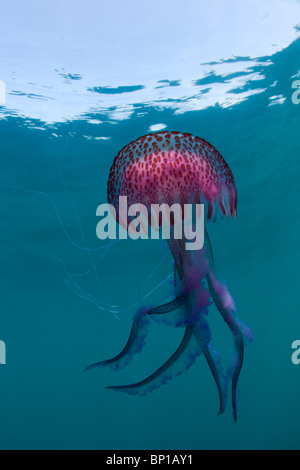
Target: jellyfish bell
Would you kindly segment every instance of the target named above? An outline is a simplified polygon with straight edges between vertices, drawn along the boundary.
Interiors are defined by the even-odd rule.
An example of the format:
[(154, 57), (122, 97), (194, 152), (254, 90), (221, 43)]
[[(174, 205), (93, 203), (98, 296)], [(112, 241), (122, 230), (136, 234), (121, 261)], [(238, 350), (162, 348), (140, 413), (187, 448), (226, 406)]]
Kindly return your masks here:
[(129, 205), (142, 203), (149, 209), (149, 205), (165, 203), (170, 206), (174, 204), (207, 203), (207, 221), (214, 216), (217, 206), (224, 215), (236, 216), (237, 198), (237, 193), (232, 173), (229, 167), (218, 151), (210, 144), (203, 139), (189, 134), (182, 134), (178, 132), (160, 132), (142, 137), (124, 147), (119, 153), (115, 159), (110, 172), (107, 189), (108, 202), (116, 207), (118, 203), (118, 197), (127, 195)]
[[(116, 157), (110, 171), (107, 189), (108, 202), (116, 209), (116, 219), (122, 228), (132, 234), (136, 229), (138, 220), (140, 237), (149, 235), (149, 227), (154, 232), (162, 229), (164, 238), (168, 238), (163, 227), (162, 220), (168, 220), (169, 225), (173, 226), (174, 238), (181, 238), (182, 225), (178, 220), (185, 222), (186, 229), (184, 233), (189, 241), (192, 237), (200, 239), (200, 224), (202, 212), (201, 203), (206, 206), (206, 220), (214, 219), (218, 208), (223, 215), (236, 216), (237, 194), (232, 173), (230, 169), (222, 157), (213, 146), (201, 138), (177, 132), (161, 132), (141, 137), (124, 147)], [(192, 230), (191, 216), (188, 209), (192, 206), (196, 206), (196, 216), (194, 220), (197, 230)], [(196, 241), (193, 247), (191, 243), (185, 242), (189, 249), (202, 249), (202, 243)], [(177, 224), (173, 222), (172, 216), (177, 211)], [(175, 206), (176, 210), (168, 213), (167, 209)], [(128, 214), (128, 207), (134, 208), (134, 212)], [(122, 238), (126, 238), (127, 234), (122, 231)], [(134, 216), (136, 220), (130, 221), (130, 215)], [(182, 212), (178, 215), (179, 206)]]
[[(177, 311), (175, 326), (186, 328), (183, 338), (175, 353), (153, 374), (140, 382), (128, 385), (109, 387), (114, 390), (136, 395), (143, 395), (166, 383), (173, 376), (181, 374), (194, 363), (197, 356), (204, 355), (218, 389), (220, 404), (219, 415), (224, 412), (226, 404), (227, 384), (231, 380), (233, 415), (237, 420), (237, 386), (244, 359), (244, 346), (251, 337), (250, 330), (243, 325), (237, 317), (235, 305), (226, 285), (219, 280), (215, 270), (213, 253), (207, 230), (205, 228), (204, 247), (195, 251), (188, 251), (186, 243), (193, 232), (190, 227), (190, 232), (183, 230), (182, 237), (168, 239), (168, 244), (174, 260), (174, 284), (175, 298), (169, 303), (155, 307), (142, 307), (135, 316), (129, 339), (123, 351), (114, 358), (93, 365), (89, 369), (107, 366), (118, 369), (128, 364), (135, 353), (140, 352), (145, 342), (149, 318), (153, 317), (168, 318)], [(231, 170), (219, 152), (210, 144), (203, 139), (190, 134), (166, 131), (144, 136), (125, 146), (116, 157), (111, 168), (107, 189), (108, 201), (114, 212), (114, 217), (124, 229), (128, 229), (129, 215), (119, 203), (119, 198), (126, 196), (128, 206), (138, 209), (140, 204), (145, 208), (144, 217), (144, 231), (147, 224), (147, 215), (153, 204), (156, 208), (152, 216), (157, 225), (161, 227), (160, 211), (178, 204), (180, 209), (181, 225), (184, 221), (186, 205), (193, 204), (199, 207), (196, 216), (203, 214), (201, 204), (205, 205), (205, 222), (215, 219), (218, 209), (223, 216), (237, 217), (237, 191)], [(213, 301), (222, 317), (232, 332), (236, 357), (226, 373), (222, 369), (220, 358), (211, 344), (211, 334), (208, 322), (208, 309)], [(193, 228), (193, 217), (189, 218)]]

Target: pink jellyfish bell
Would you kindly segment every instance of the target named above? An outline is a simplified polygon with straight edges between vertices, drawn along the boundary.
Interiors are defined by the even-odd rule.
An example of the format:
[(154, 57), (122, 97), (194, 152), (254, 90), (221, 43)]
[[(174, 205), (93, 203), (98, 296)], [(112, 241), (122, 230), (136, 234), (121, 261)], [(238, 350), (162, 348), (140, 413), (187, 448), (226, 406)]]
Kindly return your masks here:
[[(234, 302), (226, 286), (218, 280), (215, 271), (213, 254), (207, 231), (205, 228), (205, 244), (200, 251), (186, 251), (184, 238), (167, 240), (175, 262), (174, 274), (175, 298), (167, 304), (156, 307), (144, 307), (136, 314), (128, 341), (122, 352), (112, 359), (95, 364), (89, 368), (109, 366), (118, 369), (127, 365), (135, 353), (140, 352), (145, 342), (149, 318), (160, 318), (178, 327), (185, 327), (185, 332), (181, 343), (170, 359), (149, 377), (135, 384), (109, 387), (111, 389), (137, 395), (143, 395), (165, 383), (174, 376), (182, 373), (193, 364), (197, 356), (203, 354), (212, 373), (218, 389), (220, 402), (219, 414), (224, 412), (226, 404), (226, 391), (229, 380), (232, 384), (232, 403), (234, 416), (237, 420), (237, 385), (243, 363), (245, 339), (251, 339), (250, 331), (237, 318)], [(116, 208), (119, 223), (127, 227), (127, 222), (119, 211), (119, 197), (127, 196), (128, 205), (141, 204), (150, 210), (153, 205), (166, 204), (170, 206), (176, 203), (184, 208), (185, 204), (204, 204), (206, 211), (206, 222), (215, 218), (218, 209), (225, 216), (237, 217), (237, 191), (231, 170), (218, 151), (210, 144), (201, 138), (189, 134), (176, 132), (161, 132), (141, 137), (124, 147), (116, 157), (110, 171), (107, 190), (108, 202)], [(211, 334), (208, 323), (208, 309), (213, 301), (234, 336), (235, 361), (224, 374), (220, 361), (220, 356), (211, 345)]]
[(202, 201), (208, 203), (207, 220), (212, 219), (217, 205), (224, 215), (236, 216), (237, 194), (233, 176), (229, 167), (225, 161), (215, 148), (203, 139), (187, 134), (182, 134), (178, 132), (161, 132), (141, 137), (124, 147), (115, 159), (111, 169), (108, 184), (108, 202), (117, 207), (119, 196), (127, 196), (129, 204), (143, 203), (148, 206), (162, 202), (171, 205), (176, 202), (183, 204)]

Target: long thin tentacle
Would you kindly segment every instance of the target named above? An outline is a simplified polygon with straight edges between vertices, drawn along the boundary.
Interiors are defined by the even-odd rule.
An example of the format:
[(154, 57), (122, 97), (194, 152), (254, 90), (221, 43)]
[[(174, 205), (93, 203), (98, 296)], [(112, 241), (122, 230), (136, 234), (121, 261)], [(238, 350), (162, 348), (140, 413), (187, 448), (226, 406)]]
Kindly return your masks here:
[[(234, 418), (237, 422), (237, 387), (244, 360), (244, 336), (239, 326), (238, 320), (234, 315), (232, 310), (225, 304), (224, 297), (221, 293), (220, 284), (215, 277), (213, 273), (207, 273), (207, 279), (208, 285), (214, 302), (218, 310), (226, 323), (229, 327), (233, 335), (235, 344), (236, 356), (236, 361), (233, 367), (232, 382), (232, 403)], [(205, 230), (205, 247), (213, 269), (214, 266), (214, 256), (209, 236), (207, 230)]]
[[(242, 368), (244, 357), (244, 346), (243, 337), (228, 308), (225, 307), (221, 296), (217, 292), (217, 290), (214, 285), (214, 281), (213, 276), (207, 273), (207, 280), (210, 291), (214, 302), (218, 310), (226, 323), (229, 327), (233, 334), (235, 343), (235, 347), (237, 355), (237, 362), (234, 369), (232, 380), (232, 404), (235, 422), (237, 419), (237, 387), (238, 381)], [(209, 236), (207, 231), (205, 228), (205, 247), (212, 266), (214, 266), (214, 256)]]
[(84, 370), (86, 371), (97, 368), (108, 366), (115, 370), (118, 370), (127, 366), (130, 362), (133, 356), (141, 351), (145, 343), (147, 333), (148, 321), (145, 315), (167, 314), (179, 308), (185, 303), (185, 296), (179, 296), (170, 302), (151, 309), (144, 308), (137, 314), (132, 326), (128, 340), (123, 350), (117, 355), (111, 359), (99, 362), (88, 367)]
[(229, 327), (233, 335), (235, 343), (235, 347), (237, 356), (236, 362), (234, 368), (232, 379), (232, 404), (235, 422), (237, 419), (237, 386), (239, 377), (242, 369), (244, 358), (244, 344), (243, 335), (238, 326), (229, 308), (225, 307), (222, 298), (218, 293), (215, 287), (215, 281), (209, 273), (207, 276), (207, 280), (211, 294), (216, 306), (224, 320)]
[(220, 406), (219, 410), (218, 415), (222, 415), (224, 412), (226, 408), (226, 395), (225, 386), (221, 381), (219, 372), (214, 359), (208, 348), (207, 350), (203, 352), (207, 362), (213, 376), (218, 389)]
[(169, 313), (183, 306), (187, 298), (183, 295), (179, 295), (178, 297), (166, 304), (153, 308), (147, 312), (148, 315), (152, 315)]
[(202, 317), (194, 328), (194, 334), (197, 340), (199, 345), (202, 350), (218, 389), (220, 406), (218, 415), (220, 415), (224, 413), (226, 406), (226, 395), (227, 382), (221, 366), (220, 360), (219, 356), (217, 359), (216, 353), (210, 345), (210, 341), (211, 335), (208, 324), (206, 319), (203, 315)]
[(90, 366), (85, 369), (85, 371), (101, 368), (107, 366), (115, 370), (118, 370), (127, 366), (130, 362), (133, 356), (134, 355), (141, 351), (144, 345), (147, 333), (147, 327), (146, 323), (145, 318), (141, 319), (141, 318), (135, 321), (134, 320), (128, 340), (123, 350), (119, 354), (112, 358), (104, 361), (99, 362)]
[[(193, 326), (187, 326), (181, 343), (173, 355), (155, 372), (140, 382), (132, 384), (120, 386), (110, 386), (106, 388), (117, 391), (122, 391), (129, 394), (138, 395), (144, 395), (164, 384), (175, 375), (180, 375), (193, 364), (197, 356), (202, 352), (198, 344), (191, 344), (194, 337), (193, 332)], [(180, 359), (184, 359), (181, 363)]]

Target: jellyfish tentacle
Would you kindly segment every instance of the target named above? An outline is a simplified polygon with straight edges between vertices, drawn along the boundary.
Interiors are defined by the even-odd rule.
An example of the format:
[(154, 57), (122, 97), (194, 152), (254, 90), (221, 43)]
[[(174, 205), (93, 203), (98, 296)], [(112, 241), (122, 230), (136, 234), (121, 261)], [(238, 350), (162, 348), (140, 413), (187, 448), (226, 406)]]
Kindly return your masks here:
[(224, 388), (225, 388), (222, 382), (216, 365), (212, 355), (209, 350), (208, 348), (205, 352), (204, 350), (204, 355), (214, 379), (218, 390), (219, 396), (219, 401), (220, 405), (218, 415), (222, 415), (225, 411), (226, 407), (226, 394)]
[(218, 415), (220, 415), (224, 413), (226, 406), (226, 402), (225, 395), (226, 397), (225, 389), (225, 385), (223, 385), (221, 378), (221, 374), (210, 349), (210, 343), (211, 335), (207, 321), (202, 314), (202, 316), (194, 329), (194, 334), (208, 364), (210, 370), (216, 383), (219, 395), (219, 399), (220, 405)]
[(220, 415), (224, 413), (226, 406), (227, 387), (227, 383), (225, 375), (223, 372), (221, 364), (219, 357), (217, 359), (217, 352), (213, 350), (213, 349), (210, 343), (211, 339), (211, 332), (205, 315), (202, 312), (199, 319), (194, 328), (193, 332), (200, 347), (203, 352), (205, 358), (215, 381), (218, 390), (219, 396), (219, 401), (220, 405), (218, 415)]
[(183, 306), (186, 300), (186, 296), (182, 295), (180, 295), (168, 303), (162, 305), (151, 309), (148, 313), (148, 315), (164, 314), (169, 313)]
[(238, 362), (235, 366), (234, 373), (232, 379), (232, 402), (234, 417), (235, 421), (237, 421), (237, 388), (238, 382), (241, 372), (244, 360), (244, 345), (242, 337), (240, 337), (240, 333), (235, 339), (236, 343), (236, 348), (237, 352)]
[[(212, 272), (207, 274), (207, 282), (214, 302), (223, 319), (229, 327), (234, 337), (236, 356), (236, 361), (233, 365), (232, 384), (232, 403), (234, 418), (237, 422), (237, 387), (244, 360), (244, 339), (243, 332), (240, 330), (237, 319), (234, 317), (232, 309), (230, 309), (228, 305), (226, 306), (224, 300), (225, 296), (220, 294), (221, 291), (220, 286), (220, 282), (216, 279), (214, 274)], [(212, 268), (214, 267), (214, 255), (209, 235), (207, 229), (205, 229), (205, 246), (208, 258), (209, 258)], [(226, 290), (225, 294), (229, 294)]]
[[(197, 342), (192, 340), (195, 338), (193, 334), (194, 327), (189, 325), (186, 328), (184, 336), (179, 346), (172, 356), (155, 372), (143, 380), (137, 383), (127, 385), (115, 386), (108, 386), (107, 388), (116, 391), (121, 391), (133, 395), (145, 395), (164, 384), (166, 384), (174, 375), (180, 375), (193, 364), (197, 356), (203, 352)], [(177, 366), (177, 371), (175, 367), (175, 366)]]
[(172, 239), (168, 239), (168, 244), (174, 260), (175, 265), (174, 274), (174, 281), (176, 284), (176, 270), (177, 272), (180, 280), (182, 280), (184, 275), (183, 272), (183, 259), (180, 248), (180, 243), (179, 245), (180, 240)]
[(146, 315), (150, 309), (143, 308), (139, 311), (134, 320), (132, 326), (130, 334), (127, 342), (123, 350), (119, 354), (112, 358), (104, 361), (99, 362), (88, 367), (84, 370), (87, 371), (92, 369), (96, 369), (108, 366), (114, 370), (118, 370), (125, 367), (130, 363), (133, 356), (141, 351), (145, 343), (148, 328), (148, 320)]
[(208, 273), (207, 278), (208, 285), (213, 299), (216, 306), (224, 320), (229, 327), (233, 335), (235, 343), (236, 357), (236, 362), (233, 366), (232, 385), (232, 403), (234, 418), (235, 421), (237, 421), (237, 386), (238, 382), (241, 372), (244, 360), (244, 342), (243, 335), (235, 319), (232, 314), (232, 312), (229, 308), (225, 306), (221, 295), (217, 291), (216, 281), (212, 275)]
[(93, 369), (100, 368), (108, 366), (114, 370), (118, 370), (125, 367), (130, 363), (133, 356), (141, 351), (145, 343), (148, 323), (144, 316), (146, 315), (167, 314), (181, 307), (185, 302), (185, 298), (183, 295), (177, 297), (168, 303), (162, 305), (154, 308), (144, 308), (139, 311), (133, 323), (128, 340), (123, 350), (119, 354), (112, 358), (104, 361), (99, 362), (88, 367), (84, 370), (87, 371)]

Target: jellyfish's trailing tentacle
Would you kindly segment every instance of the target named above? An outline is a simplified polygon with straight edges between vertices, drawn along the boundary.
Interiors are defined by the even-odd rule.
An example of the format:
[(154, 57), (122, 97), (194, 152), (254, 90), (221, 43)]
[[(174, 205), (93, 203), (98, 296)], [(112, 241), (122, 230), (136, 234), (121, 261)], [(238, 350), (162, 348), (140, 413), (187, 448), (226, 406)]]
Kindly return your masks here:
[(226, 403), (227, 393), (226, 394), (227, 387), (227, 383), (226, 378), (219, 369), (216, 364), (216, 362), (211, 351), (209, 346), (208, 348), (205, 352), (204, 350), (204, 355), (215, 381), (218, 390), (219, 396), (220, 407), (219, 410), (218, 415), (222, 415), (225, 411), (226, 407)]
[(173, 300), (166, 304), (153, 308), (146, 313), (149, 315), (164, 314), (172, 312), (177, 309), (183, 306), (186, 301), (186, 297), (184, 295), (180, 295)]
[[(235, 422), (237, 419), (237, 387), (243, 364), (244, 358), (244, 345), (246, 336), (250, 341), (252, 338), (249, 330), (243, 326), (236, 316), (235, 313), (235, 309), (233, 301), (227, 289), (216, 277), (212, 270), (207, 275), (207, 282), (214, 302), (218, 310), (226, 323), (229, 327), (234, 337), (236, 356), (236, 360), (231, 369), (228, 375), (232, 376), (232, 405)], [(205, 245), (207, 253), (211, 263), (212, 269), (214, 265), (214, 260), (212, 248), (207, 230), (205, 232)]]
[(227, 392), (226, 394), (227, 386), (227, 382), (225, 374), (223, 373), (221, 363), (219, 358), (217, 358), (217, 352), (213, 350), (209, 343), (205, 345), (205, 342), (203, 345), (203, 334), (202, 329), (196, 326), (194, 332), (195, 335), (199, 344), (203, 349), (203, 353), (206, 360), (209, 368), (212, 374), (218, 389), (220, 405), (218, 415), (223, 414), (226, 408), (226, 402)]
[(154, 308), (141, 308), (135, 317), (128, 340), (123, 350), (116, 356), (110, 359), (92, 365), (86, 368), (85, 371), (93, 369), (97, 369), (108, 366), (115, 371), (125, 367), (130, 363), (133, 356), (141, 351), (145, 344), (147, 333), (149, 320), (147, 319), (147, 315), (156, 315), (169, 313), (181, 307), (185, 302), (185, 296), (179, 296), (170, 302)]
[(187, 301), (187, 296), (180, 292), (176, 298), (168, 303), (151, 309), (148, 313), (151, 317), (154, 322), (163, 323), (168, 326), (178, 328), (182, 327), (184, 329), (187, 324), (186, 317), (185, 313), (183, 316), (182, 314), (185, 310), (185, 305)]
[[(133, 395), (138, 395), (143, 396), (165, 384), (175, 376), (181, 375), (187, 369), (192, 366), (196, 358), (203, 353), (207, 361), (216, 383), (218, 389), (220, 401), (219, 415), (225, 411), (226, 405), (226, 383), (224, 375), (221, 372), (220, 366), (216, 360), (215, 353), (208, 343), (210, 339), (210, 331), (203, 315), (198, 325), (187, 325), (183, 339), (180, 345), (173, 355), (155, 372), (145, 379), (137, 383), (120, 386), (108, 386), (106, 388), (116, 391), (121, 391)], [(206, 330), (206, 334), (202, 333)]]
[(174, 276), (174, 281), (176, 284), (176, 271), (178, 275), (180, 280), (182, 281), (184, 276), (183, 268), (184, 260), (182, 253), (182, 247), (180, 241), (181, 240), (172, 239), (168, 239), (167, 241), (175, 263)]
[(224, 413), (226, 407), (227, 389), (227, 381), (222, 369), (219, 353), (213, 349), (210, 343), (211, 339), (211, 333), (206, 316), (205, 312), (201, 312), (198, 320), (194, 327), (193, 332), (195, 336), (200, 348), (203, 353), (216, 384), (218, 391), (219, 395), (219, 399), (220, 405), (218, 415), (220, 415)]
[(232, 403), (234, 418), (237, 422), (237, 386), (239, 377), (242, 369), (244, 358), (244, 342), (243, 335), (234, 317), (231, 309), (224, 304), (224, 299), (220, 293), (219, 288), (218, 281), (214, 278), (212, 274), (207, 274), (207, 281), (214, 301), (216, 306), (224, 320), (229, 327), (234, 337), (236, 354), (236, 362), (233, 367), (232, 384)]
[(200, 355), (202, 351), (193, 333), (195, 327), (188, 325), (186, 328), (185, 333), (180, 345), (172, 356), (155, 372), (145, 379), (137, 383), (119, 386), (108, 386), (107, 388), (116, 391), (121, 391), (133, 395), (138, 395), (142, 396), (167, 383), (172, 377), (180, 375), (186, 370), (193, 365), (196, 357)]
[(114, 370), (118, 370), (125, 367), (130, 363), (133, 356), (141, 351), (145, 343), (146, 337), (147, 336), (149, 319), (148, 320), (147, 313), (152, 309), (142, 308), (136, 315), (134, 320), (128, 340), (123, 350), (119, 354), (112, 358), (92, 365), (86, 368), (85, 371), (93, 369), (97, 369), (108, 366)]

